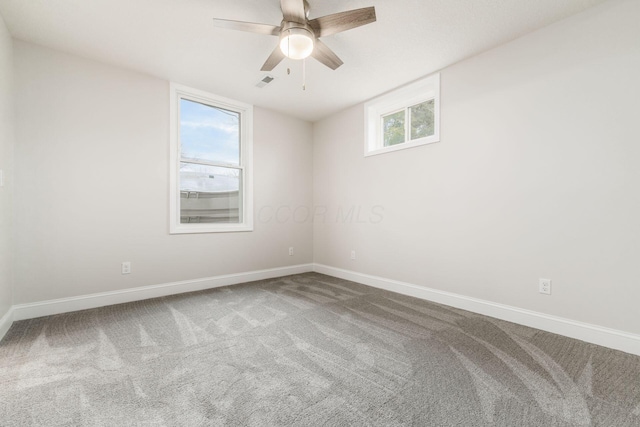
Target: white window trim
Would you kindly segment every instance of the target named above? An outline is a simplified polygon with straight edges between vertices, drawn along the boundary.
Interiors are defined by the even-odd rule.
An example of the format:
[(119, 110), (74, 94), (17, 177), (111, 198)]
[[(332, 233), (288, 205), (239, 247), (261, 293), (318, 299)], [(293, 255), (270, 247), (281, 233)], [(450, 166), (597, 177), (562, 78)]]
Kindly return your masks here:
[[(253, 230), (253, 106), (182, 85), (170, 82), (170, 152), (169, 159), (170, 177), (169, 181), (170, 221), (169, 228), (170, 234), (229, 232), (244, 232)], [(242, 206), (243, 222), (235, 224), (202, 224), (196, 223), (180, 224), (180, 189), (179, 185), (180, 149), (179, 105), (181, 97), (187, 99), (240, 113), (241, 166), (243, 170), (242, 191)]]
[[(437, 73), (418, 81), (373, 99), (365, 104), (365, 129), (364, 152), (365, 157), (401, 150), (433, 143), (440, 141), (440, 74)], [(384, 147), (382, 143), (382, 117), (432, 99), (434, 100), (434, 135), (414, 140), (410, 140), (393, 146)], [(407, 121), (408, 130), (411, 122)], [(410, 137), (410, 132), (406, 133)]]

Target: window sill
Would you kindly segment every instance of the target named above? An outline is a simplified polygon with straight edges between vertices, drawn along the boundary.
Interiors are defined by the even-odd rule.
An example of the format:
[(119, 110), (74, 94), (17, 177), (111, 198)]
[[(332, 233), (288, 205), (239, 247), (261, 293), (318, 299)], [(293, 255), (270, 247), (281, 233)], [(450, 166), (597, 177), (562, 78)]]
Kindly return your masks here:
[(439, 142), (439, 138), (431, 137), (427, 137), (429, 138), (424, 138), (387, 147), (371, 150), (366, 150), (364, 154), (365, 157), (373, 156), (386, 153), (403, 150), (434, 143)]
[(254, 230), (252, 225), (241, 224), (225, 225), (224, 226), (218, 225), (214, 226), (208, 225), (199, 225), (195, 224), (189, 225), (179, 225), (171, 227), (170, 234), (189, 234), (212, 233), (239, 232), (250, 232)]

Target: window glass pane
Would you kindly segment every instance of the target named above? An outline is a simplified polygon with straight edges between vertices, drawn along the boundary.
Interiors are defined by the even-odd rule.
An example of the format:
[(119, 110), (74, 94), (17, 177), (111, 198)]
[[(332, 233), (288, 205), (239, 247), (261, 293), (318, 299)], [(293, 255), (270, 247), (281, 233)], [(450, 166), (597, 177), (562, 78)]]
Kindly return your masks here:
[(181, 154), (182, 158), (187, 158), (236, 165), (240, 164), (240, 113), (217, 108), (185, 99), (180, 99), (180, 134)]
[(180, 165), (180, 223), (240, 223), (242, 202), (242, 170), (235, 168), (216, 167), (183, 162)]
[(413, 140), (434, 135), (434, 100), (430, 100), (410, 107), (411, 121), (411, 140)]
[(405, 142), (405, 112), (404, 110), (383, 117), (383, 144), (385, 147), (399, 144)]

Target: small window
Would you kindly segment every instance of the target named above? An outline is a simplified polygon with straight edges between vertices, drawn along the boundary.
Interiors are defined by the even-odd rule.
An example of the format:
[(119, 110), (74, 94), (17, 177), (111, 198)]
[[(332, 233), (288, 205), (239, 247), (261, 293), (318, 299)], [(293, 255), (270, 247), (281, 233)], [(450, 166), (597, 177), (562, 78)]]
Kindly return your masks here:
[(223, 98), (204, 92), (171, 83), (170, 132), (170, 162), (170, 233), (183, 233), (252, 231), (252, 173), (251, 169), (252, 137), (252, 106)]
[(365, 138), (365, 156), (369, 156), (431, 143), (439, 141), (439, 73), (377, 98), (365, 104), (366, 133)]

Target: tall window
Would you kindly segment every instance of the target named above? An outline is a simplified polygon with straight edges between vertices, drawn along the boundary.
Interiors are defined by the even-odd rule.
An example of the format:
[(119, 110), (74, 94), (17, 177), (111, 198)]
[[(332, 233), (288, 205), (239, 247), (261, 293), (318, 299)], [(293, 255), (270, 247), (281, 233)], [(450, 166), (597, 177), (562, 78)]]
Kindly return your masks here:
[(365, 156), (380, 154), (400, 149), (409, 148), (439, 141), (439, 75), (437, 74), (379, 97), (365, 104), (366, 135), (365, 140)]
[(182, 233), (252, 231), (252, 113), (252, 106), (172, 83), (170, 89), (171, 174), (170, 179), (170, 233)]

